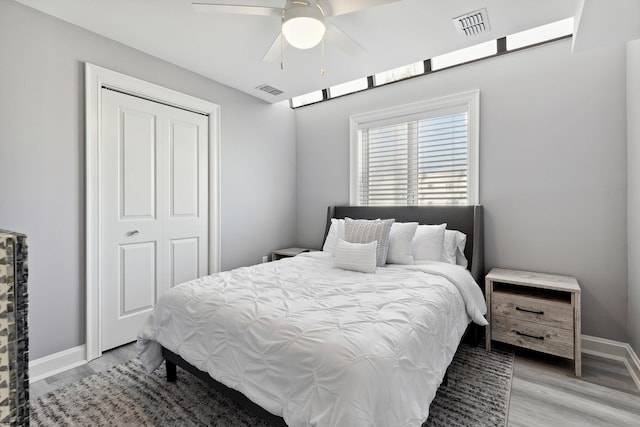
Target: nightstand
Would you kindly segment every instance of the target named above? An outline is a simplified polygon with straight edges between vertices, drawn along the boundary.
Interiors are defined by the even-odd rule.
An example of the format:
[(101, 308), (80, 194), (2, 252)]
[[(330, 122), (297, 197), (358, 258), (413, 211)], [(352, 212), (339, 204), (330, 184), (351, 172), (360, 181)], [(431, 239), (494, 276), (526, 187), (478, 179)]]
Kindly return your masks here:
[(573, 277), (514, 270), (493, 268), (485, 279), (485, 293), (488, 310), (487, 317), (489, 324), (485, 329), (487, 350), (491, 350), (491, 341), (497, 341), (574, 360), (575, 376), (581, 376), (581, 290), (577, 280)]
[(276, 261), (283, 258), (292, 257), (304, 252), (309, 252), (313, 250), (306, 248), (291, 247), (291, 248), (280, 249), (272, 252), (272, 256), (271, 260)]

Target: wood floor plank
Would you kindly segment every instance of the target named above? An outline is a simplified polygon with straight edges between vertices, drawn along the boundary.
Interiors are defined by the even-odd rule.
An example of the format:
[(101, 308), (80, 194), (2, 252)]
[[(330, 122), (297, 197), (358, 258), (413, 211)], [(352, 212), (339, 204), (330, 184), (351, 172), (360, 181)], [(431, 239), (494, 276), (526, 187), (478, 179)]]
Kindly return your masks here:
[(65, 371), (53, 376), (49, 377), (43, 380), (49, 385), (55, 385), (59, 387), (61, 385), (77, 381), (87, 376), (93, 375), (96, 371), (87, 364), (81, 365), (73, 369)]
[[(624, 375), (614, 361), (591, 356), (583, 358), (583, 377), (574, 377), (562, 362), (527, 353), (517, 355), (514, 370), (509, 415), (509, 426), (557, 426), (561, 427), (574, 426), (633, 426), (640, 425), (640, 396), (636, 393), (637, 389), (630, 389), (635, 393), (626, 393), (630, 383), (635, 385), (628, 372)], [(612, 381), (607, 376), (612, 373), (618, 378)], [(608, 385), (597, 384), (592, 381), (602, 382)]]
[[(521, 425), (560, 426), (574, 425), (587, 426), (601, 425), (614, 426), (630, 426), (637, 425), (640, 420), (640, 410), (634, 410), (630, 404), (611, 404), (616, 400), (609, 398), (599, 400), (580, 397), (570, 389), (563, 390), (553, 386), (523, 382), (518, 379), (514, 378), (509, 416), (509, 426)], [(598, 396), (605, 397), (601, 392)]]
[(628, 369), (622, 361), (618, 361), (587, 354), (583, 354), (583, 361), (586, 360), (589, 367), (587, 374), (583, 374), (582, 379), (591, 383), (605, 386), (613, 389), (640, 396), (640, 390), (630, 376)]
[(137, 357), (137, 350), (134, 342), (104, 352), (102, 356), (89, 362), (89, 364), (95, 371), (100, 371), (130, 360)]

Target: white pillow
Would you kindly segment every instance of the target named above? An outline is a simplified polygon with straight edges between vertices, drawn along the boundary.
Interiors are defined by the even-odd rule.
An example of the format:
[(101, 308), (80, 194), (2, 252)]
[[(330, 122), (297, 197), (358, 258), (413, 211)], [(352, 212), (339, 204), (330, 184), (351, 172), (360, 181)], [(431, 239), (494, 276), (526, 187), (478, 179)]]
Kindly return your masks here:
[[(466, 235), (460, 231), (454, 230), (445, 230), (444, 238), (444, 242), (443, 261), (453, 264), (457, 264), (457, 256), (459, 252), (464, 259), (464, 251), (466, 243)], [(464, 260), (466, 261), (466, 257)]]
[(418, 226), (418, 222), (400, 223), (393, 222), (389, 237), (389, 247), (387, 257), (387, 263), (398, 264), (414, 264), (414, 258), (412, 252), (412, 242)]
[(335, 248), (334, 263), (334, 267), (366, 273), (371, 273), (375, 271), (376, 267), (376, 262), (378, 242), (375, 240), (369, 243), (351, 243), (339, 238)]
[(362, 219), (354, 220), (350, 218), (345, 218), (345, 240), (352, 243), (369, 243), (373, 241), (378, 241), (377, 252), (377, 258), (376, 265), (381, 267), (385, 265), (387, 261), (387, 256), (389, 245), (389, 235), (394, 219), (384, 219), (368, 220)]
[[(456, 255), (456, 264), (461, 266), (466, 269), (468, 266), (468, 261), (465, 256), (464, 254), (464, 250), (460, 251), (458, 251)], [(465, 238), (466, 240), (466, 235)]]
[(323, 247), (323, 251), (334, 255), (336, 244), (338, 239), (345, 239), (345, 219), (339, 219), (331, 218), (331, 224), (326, 238)]
[(446, 227), (446, 223), (438, 225), (420, 225), (418, 226), (412, 242), (412, 247), (413, 257), (415, 261), (425, 261), (423, 260), (439, 261), (443, 261), (444, 238), (444, 234)]

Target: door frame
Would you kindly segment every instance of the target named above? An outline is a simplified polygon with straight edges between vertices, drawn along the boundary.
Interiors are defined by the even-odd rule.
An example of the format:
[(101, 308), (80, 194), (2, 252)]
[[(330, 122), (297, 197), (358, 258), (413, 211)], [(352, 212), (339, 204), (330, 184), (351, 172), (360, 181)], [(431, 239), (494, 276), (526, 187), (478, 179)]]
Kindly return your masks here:
[(86, 293), (86, 359), (89, 361), (101, 356), (101, 289), (99, 269), (100, 251), (100, 216), (99, 212), (100, 194), (99, 169), (100, 162), (99, 153), (101, 134), (100, 124), (102, 95), (102, 88), (108, 88), (171, 106), (188, 110), (208, 116), (209, 132), (209, 249), (208, 272), (211, 274), (220, 271), (220, 109), (219, 105), (89, 63), (85, 63), (85, 163), (86, 217), (85, 221)]

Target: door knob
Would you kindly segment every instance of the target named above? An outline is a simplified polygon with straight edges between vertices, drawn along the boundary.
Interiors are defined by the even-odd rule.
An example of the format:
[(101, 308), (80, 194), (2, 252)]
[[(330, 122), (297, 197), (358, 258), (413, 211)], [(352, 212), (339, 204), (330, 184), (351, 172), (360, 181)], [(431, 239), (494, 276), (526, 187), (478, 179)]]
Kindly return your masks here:
[(139, 230), (132, 230), (127, 233), (128, 236), (135, 236), (139, 234)]

